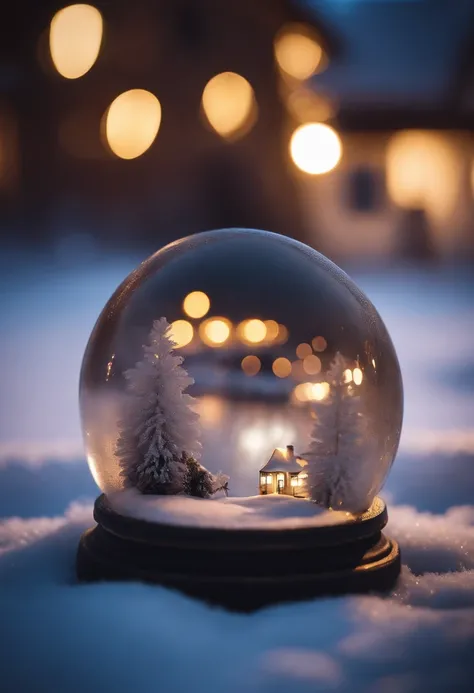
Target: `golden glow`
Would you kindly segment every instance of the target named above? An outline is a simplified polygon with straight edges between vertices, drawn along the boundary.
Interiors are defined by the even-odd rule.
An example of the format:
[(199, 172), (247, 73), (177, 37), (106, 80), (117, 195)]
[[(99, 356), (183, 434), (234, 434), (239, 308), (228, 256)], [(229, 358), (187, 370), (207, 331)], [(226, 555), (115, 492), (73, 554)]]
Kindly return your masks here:
[(248, 355), (242, 360), (241, 365), (242, 369), (247, 376), (254, 376), (260, 371), (261, 367), (261, 361), (257, 356), (253, 355)]
[(292, 487), (294, 487), (298, 486), (298, 477), (294, 476), (292, 477), (290, 482)]
[(297, 355), (299, 359), (303, 359), (308, 356), (312, 354), (312, 348), (309, 344), (305, 343), (300, 343), (302, 344), (299, 344), (296, 350), (296, 355)]
[(346, 369), (343, 374), (343, 379), (345, 384), (351, 383), (353, 379), (353, 375), (351, 369)]
[(202, 425), (207, 428), (212, 428), (221, 421), (224, 413), (224, 404), (222, 398), (210, 395), (205, 395), (196, 400), (196, 408), (199, 414), (201, 426)]
[(157, 98), (151, 93), (142, 89), (132, 89), (121, 94), (112, 102), (105, 116), (105, 131), (107, 142), (110, 148), (118, 157), (129, 160), (138, 157), (148, 150), (157, 136), (161, 121), (161, 106)]
[(270, 342), (274, 341), (278, 338), (279, 332), (279, 327), (278, 323), (274, 320), (266, 320), (264, 322), (266, 329), (266, 341), (270, 341)]
[(95, 7), (85, 4), (74, 4), (66, 7), (58, 11), (54, 16), (50, 24), (49, 41), (51, 57), (57, 71), (64, 77), (68, 79), (75, 79), (81, 77), (89, 71), (96, 61), (99, 53), (102, 40), (103, 28), (103, 22), (101, 14)]
[(277, 340), (279, 344), (284, 344), (288, 340), (289, 334), (288, 330), (285, 325), (281, 324), (279, 324), (278, 339), (279, 340)]
[(300, 80), (304, 80), (310, 77), (317, 69), (321, 62), (323, 52), (319, 44), (310, 34), (310, 29), (303, 25), (289, 25), (282, 30), (276, 38), (274, 50), (277, 63), (281, 70), (293, 78)]
[(375, 359), (372, 359), (372, 364), (374, 369), (376, 369), (376, 364)]
[(409, 209), (424, 209), (427, 213), (439, 218), (446, 218), (453, 210), (456, 204), (459, 187), (461, 183), (460, 175), (460, 166), (456, 149), (451, 144), (446, 135), (432, 131), (410, 130), (399, 132), (392, 136), (387, 149), (387, 185), (390, 196), (397, 205)]
[(305, 357), (303, 361), (303, 368), (305, 372), (309, 375), (315, 375), (321, 371), (321, 362), (318, 356), (314, 355), (315, 354), (311, 354)]
[(242, 333), (245, 340), (251, 343), (258, 343), (263, 342), (265, 338), (267, 333), (267, 329), (265, 324), (262, 320), (256, 319), (253, 319), (246, 321), (242, 327)]
[(169, 335), (171, 339), (175, 342), (175, 348), (181, 348), (187, 345), (192, 341), (194, 332), (193, 327), (188, 321), (184, 320), (177, 320), (172, 323), (170, 327)]
[(210, 318), (202, 323), (200, 324), (199, 333), (203, 342), (212, 347), (220, 347), (229, 339), (231, 332), (231, 323), (225, 318), (219, 317), (221, 318)]
[(272, 370), (275, 375), (280, 378), (288, 377), (291, 373), (292, 367), (291, 362), (287, 358), (281, 357), (275, 360), (272, 365)]
[(322, 122), (326, 121), (334, 115), (334, 107), (328, 99), (316, 93), (311, 89), (302, 86), (296, 89), (292, 89), (287, 93), (283, 94), (287, 109), (292, 117), (297, 121), (301, 123), (308, 122)]
[(186, 296), (183, 303), (183, 310), (190, 318), (200, 318), (206, 315), (210, 308), (210, 301), (207, 295), (201, 291), (193, 291)]
[(334, 129), (324, 123), (308, 123), (298, 127), (294, 132), (290, 142), (290, 154), (296, 166), (303, 172), (314, 175), (327, 173), (336, 167), (342, 156), (342, 145), (339, 136)]
[(262, 475), (260, 478), (260, 485), (262, 486), (266, 485), (267, 481), (266, 478), (267, 477)]
[(252, 87), (244, 77), (232, 72), (223, 72), (213, 77), (205, 86), (202, 97), (202, 107), (207, 120), (215, 131), (223, 137), (227, 138), (245, 133), (252, 125), (256, 116), (256, 103)]
[(305, 382), (297, 385), (294, 389), (294, 394), (297, 400), (301, 402), (320, 401), (324, 400), (328, 396), (330, 389), (328, 382), (316, 383)]
[(312, 341), (312, 346), (315, 352), (324, 352), (327, 347), (327, 343), (323, 336), (316, 336)]
[(359, 385), (362, 383), (363, 378), (363, 374), (361, 369), (356, 367), (353, 371), (353, 380), (354, 384)]

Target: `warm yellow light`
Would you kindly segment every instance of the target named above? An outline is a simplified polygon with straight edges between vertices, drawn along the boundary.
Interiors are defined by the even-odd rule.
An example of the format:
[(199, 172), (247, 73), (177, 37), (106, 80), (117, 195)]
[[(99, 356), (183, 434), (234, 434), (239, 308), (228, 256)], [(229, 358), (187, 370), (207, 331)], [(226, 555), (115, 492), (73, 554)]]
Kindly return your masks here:
[(363, 374), (361, 369), (356, 367), (353, 371), (353, 380), (354, 384), (359, 385), (362, 383), (363, 378)]
[(283, 344), (287, 342), (289, 336), (289, 332), (285, 325), (281, 324), (279, 324), (278, 336), (277, 341), (279, 344)]
[(312, 341), (312, 346), (315, 352), (324, 352), (327, 347), (327, 343), (323, 336), (316, 336)]
[(330, 386), (326, 381), (321, 383), (316, 383), (312, 384), (310, 391), (310, 395), (309, 399), (320, 401), (324, 400), (328, 395), (330, 391)]
[(206, 315), (210, 308), (210, 301), (207, 295), (201, 291), (193, 291), (186, 296), (183, 303), (183, 310), (190, 318), (200, 318)]
[(321, 371), (321, 362), (318, 356), (314, 355), (315, 354), (311, 354), (305, 357), (303, 361), (303, 368), (305, 372), (309, 375), (315, 375)]
[(376, 364), (375, 359), (372, 359), (372, 364), (374, 369), (376, 369)]
[(231, 72), (223, 72), (213, 77), (205, 86), (202, 97), (202, 106), (205, 116), (212, 127), (217, 133), (226, 138), (244, 134), (253, 123), (256, 113), (256, 104), (253, 89), (249, 82), (241, 75)]
[(64, 77), (68, 79), (76, 79), (87, 73), (96, 62), (100, 49), (103, 31), (103, 22), (101, 14), (95, 7), (85, 4), (74, 4), (66, 7), (58, 11), (54, 16), (50, 25), (49, 40), (51, 57), (57, 71)]
[(309, 344), (305, 343), (300, 343), (296, 349), (296, 355), (297, 355), (299, 359), (303, 359), (308, 356), (312, 354), (312, 348)]
[(247, 376), (254, 376), (260, 371), (261, 367), (261, 361), (257, 356), (253, 355), (248, 355), (242, 360), (241, 365), (242, 369)]
[(294, 487), (298, 486), (298, 478), (296, 477), (291, 477), (291, 482), (290, 482), (292, 487)]
[(291, 373), (292, 366), (290, 361), (284, 357), (280, 357), (275, 360), (272, 365), (272, 370), (275, 375), (280, 378), (288, 377)]
[(342, 154), (342, 146), (339, 136), (334, 129), (324, 123), (308, 123), (298, 127), (292, 135), (290, 143), (290, 153), (295, 164), (299, 169), (308, 174), (324, 174), (335, 168), (339, 162)]
[(119, 157), (125, 159), (132, 159), (141, 155), (151, 146), (157, 135), (161, 121), (161, 106), (157, 98), (151, 93), (142, 89), (135, 89), (121, 93), (113, 102), (106, 113), (106, 122), (105, 131), (107, 142), (111, 150)]
[(278, 323), (274, 320), (266, 320), (264, 322), (266, 329), (266, 341), (274, 341), (278, 338), (279, 332), (279, 327)]
[(245, 340), (251, 343), (258, 343), (263, 342), (265, 338), (267, 333), (267, 329), (265, 324), (262, 320), (256, 319), (252, 319), (245, 322), (242, 327), (242, 334)]
[(317, 69), (320, 64), (322, 58), (323, 52), (317, 41), (309, 35), (309, 31), (305, 26), (295, 25), (290, 25), (282, 30), (275, 40), (275, 58), (280, 68), (287, 74), (299, 80), (304, 80), (310, 77)]
[(171, 323), (170, 330), (170, 337), (175, 343), (175, 348), (181, 348), (187, 345), (192, 341), (194, 332), (193, 327), (188, 321), (184, 320), (178, 320)]
[(348, 384), (348, 383), (352, 382), (353, 378), (353, 375), (351, 369), (346, 369), (343, 374), (343, 377), (344, 383)]
[(387, 150), (387, 186), (390, 196), (397, 205), (409, 209), (423, 209), (436, 218), (446, 218), (451, 214), (456, 204), (459, 187), (461, 183), (461, 169), (457, 152), (445, 134), (439, 132), (410, 130), (397, 133), (391, 138)]
[(201, 338), (208, 346), (219, 347), (225, 343), (229, 339), (231, 331), (231, 324), (226, 318), (210, 318), (200, 325), (199, 331)]

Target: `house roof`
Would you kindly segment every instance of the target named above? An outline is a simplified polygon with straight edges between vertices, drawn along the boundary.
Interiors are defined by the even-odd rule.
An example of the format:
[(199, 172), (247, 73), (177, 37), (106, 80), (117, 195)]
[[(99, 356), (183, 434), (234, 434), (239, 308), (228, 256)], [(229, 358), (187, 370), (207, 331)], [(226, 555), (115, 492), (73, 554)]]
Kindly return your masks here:
[(308, 462), (302, 458), (295, 456), (293, 452), (288, 450), (288, 448), (276, 448), (267, 463), (261, 468), (260, 472), (280, 472), (299, 473)]

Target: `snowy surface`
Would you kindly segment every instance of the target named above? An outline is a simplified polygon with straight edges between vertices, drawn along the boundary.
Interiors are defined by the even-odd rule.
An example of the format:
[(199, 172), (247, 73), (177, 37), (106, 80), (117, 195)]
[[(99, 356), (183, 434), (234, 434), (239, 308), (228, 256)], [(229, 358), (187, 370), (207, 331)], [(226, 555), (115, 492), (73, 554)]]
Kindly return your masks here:
[(325, 511), (309, 501), (288, 496), (275, 494), (244, 497), (226, 497), (206, 499), (183, 496), (144, 496), (132, 488), (108, 496), (112, 507), (121, 514), (149, 521), (175, 525), (204, 527), (220, 529), (272, 529), (277, 530), (304, 527), (310, 527), (344, 523), (356, 519), (350, 513), (335, 511)]
[[(2, 693), (104, 693), (196, 692), (217, 693), (310, 693), (335, 690), (344, 693), (469, 693), (474, 679), (474, 439), (471, 429), (474, 404), (473, 314), (474, 280), (464, 270), (356, 276), (385, 318), (398, 350), (405, 380), (406, 417), (401, 449), (386, 487), (390, 517), (388, 531), (401, 544), (404, 567), (401, 581), (391, 596), (345, 597), (272, 607), (251, 615), (239, 615), (212, 608), (166, 589), (138, 584), (76, 585), (74, 575), (75, 552), (80, 533), (92, 523), (92, 500), (98, 492), (85, 464), (79, 436), (76, 393), (80, 357), (99, 308), (135, 261), (93, 262), (86, 269), (32, 264), (24, 277), (10, 260), (2, 269), (0, 299), (0, 508), (3, 519), (0, 525), (0, 656)], [(258, 449), (260, 426), (252, 415), (243, 442)], [(266, 434), (277, 437), (290, 423), (277, 411)], [(228, 434), (220, 423), (217, 427), (224, 439)]]

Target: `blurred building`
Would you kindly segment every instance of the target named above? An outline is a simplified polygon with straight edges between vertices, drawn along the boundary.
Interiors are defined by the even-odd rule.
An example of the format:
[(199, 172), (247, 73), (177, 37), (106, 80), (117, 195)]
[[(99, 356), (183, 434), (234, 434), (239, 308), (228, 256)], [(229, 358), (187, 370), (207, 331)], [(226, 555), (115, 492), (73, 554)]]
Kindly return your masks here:
[(397, 255), (419, 260), (471, 254), (474, 247), (474, 53), (474, 4), (468, 1), (422, 0), (415, 2), (348, 0), (135, 0), (67, 6), (59, 2), (30, 0), (9, 9), (5, 35), (0, 44), (0, 228), (9, 238), (48, 242), (69, 233), (87, 233), (107, 245), (140, 245), (150, 250), (178, 237), (206, 229), (233, 226), (259, 227), (295, 236), (337, 259), (383, 259)]

